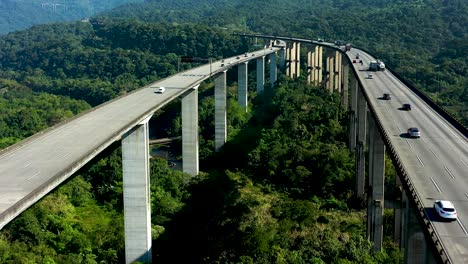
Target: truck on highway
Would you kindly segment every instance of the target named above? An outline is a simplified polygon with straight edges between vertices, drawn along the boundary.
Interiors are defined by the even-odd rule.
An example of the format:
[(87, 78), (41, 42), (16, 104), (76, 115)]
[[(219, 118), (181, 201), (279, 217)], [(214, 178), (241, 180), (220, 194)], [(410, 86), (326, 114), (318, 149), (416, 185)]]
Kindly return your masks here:
[(352, 44), (348, 43), (345, 45), (345, 52), (350, 51), (352, 47)]
[(372, 71), (384, 71), (385, 69), (385, 65), (382, 61), (378, 60), (373, 60), (375, 61), (371, 61), (369, 65), (369, 70)]

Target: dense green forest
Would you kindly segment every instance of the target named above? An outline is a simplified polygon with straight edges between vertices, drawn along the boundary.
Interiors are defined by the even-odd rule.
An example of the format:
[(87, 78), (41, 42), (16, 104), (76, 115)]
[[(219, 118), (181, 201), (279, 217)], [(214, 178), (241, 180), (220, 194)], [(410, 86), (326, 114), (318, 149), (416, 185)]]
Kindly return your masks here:
[(156, 0), (110, 11), (109, 16), (136, 19), (149, 22), (163, 22), (176, 24), (199, 23), (241, 32), (253, 32), (283, 36), (292, 36), (313, 39), (321, 38), (330, 41), (342, 39), (352, 43), (358, 47), (366, 49), (385, 61), (387, 65), (422, 90), (466, 125), (468, 125), (468, 27), (468, 2), (463, 0), (444, 1), (436, 0), (399, 0), (395, 1), (379, 0), (321, 0), (303, 1), (299, 0), (283, 1), (263, 1), (225, 0), (215, 1), (197, 0)]
[[(236, 85), (231, 86), (229, 93), (230, 140), (222, 152), (215, 154), (210, 143), (214, 138), (203, 131), (213, 130), (213, 109), (212, 84), (202, 85), (200, 96), (200, 123), (202, 150), (206, 154), (201, 163), (203, 172), (196, 179), (169, 168), (166, 160), (156, 158), (151, 161), (151, 181), (153, 245), (154, 261), (163, 263), (399, 263), (402, 258), (389, 239), (383, 252), (373, 253), (365, 235), (364, 215), (351, 199), (352, 193), (354, 164), (352, 156), (345, 146), (346, 127), (342, 125), (347, 117), (340, 105), (340, 97), (299, 81), (292, 82), (282, 78), (279, 87), (258, 96), (251, 92), (252, 107), (250, 112), (239, 111), (236, 101)], [(65, 184), (49, 195), (4, 228), (0, 235), (0, 259), (2, 263), (114, 263), (123, 261), (122, 175), (119, 143), (116, 143)], [(178, 133), (180, 122), (167, 125), (168, 133)]]
[(34, 25), (54, 22), (67, 21), (72, 21), (86, 18), (121, 5), (143, 2), (143, 0), (108, 0), (104, 1), (92, 0), (50, 0), (46, 1), (34, 0), (2, 0), (0, 3), (0, 35), (14, 31), (28, 28)]
[[(345, 39), (380, 56), (394, 69), (402, 74), (467, 123), (467, 71), (466, 40), (467, 4), (463, 1), (367, 1), (326, 0), (320, 1), (210, 1), (162, 0), (126, 6), (111, 13), (85, 21), (36, 26), (28, 30), (11, 33), (0, 38), (0, 149), (12, 144), (89, 108), (162, 78), (195, 65), (178, 63), (179, 56), (218, 58), (239, 54), (252, 49), (249, 40), (233, 36), (233, 32), (244, 31), (331, 40)], [(391, 211), (385, 211), (384, 251), (375, 253), (366, 237), (365, 214), (359, 202), (353, 199), (354, 159), (346, 147), (347, 113), (341, 108), (338, 96), (304, 84), (301, 80), (291, 81), (280, 75), (278, 86), (258, 96), (251, 87), (249, 110), (246, 114), (237, 104), (235, 76), (229, 76), (228, 107), (229, 141), (220, 153), (214, 153), (214, 107), (212, 84), (206, 82), (200, 87), (199, 110), (201, 174), (193, 178), (168, 166), (166, 159), (151, 159), (151, 200), (154, 261), (164, 263), (402, 263), (401, 254), (391, 239)], [(118, 263), (124, 261), (122, 193), (121, 145), (117, 142), (70, 179), (0, 231), (0, 263)], [(174, 102), (158, 112), (152, 122), (159, 123), (152, 133), (160, 136), (180, 136), (180, 102)], [(394, 181), (395, 172), (387, 161), (386, 183)], [(170, 151), (179, 156), (179, 141)]]

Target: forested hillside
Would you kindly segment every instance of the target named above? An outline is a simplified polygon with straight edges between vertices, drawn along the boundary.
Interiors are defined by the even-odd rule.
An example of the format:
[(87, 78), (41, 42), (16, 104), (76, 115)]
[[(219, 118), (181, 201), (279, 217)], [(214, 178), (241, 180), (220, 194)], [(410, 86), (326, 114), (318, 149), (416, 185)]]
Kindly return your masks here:
[[(467, 14), (465, 1), (386, 1), (382, 0), (264, 1), (214, 1), (162, 0), (129, 6), (88, 21), (36, 26), (28, 30), (11, 33), (0, 38), (0, 149), (100, 103), (177, 72), (178, 65), (183, 69), (196, 65), (178, 63), (179, 56), (219, 58), (245, 52), (252, 48), (247, 41), (232, 35), (236, 30), (330, 40), (341, 39), (348, 40), (375, 53), (458, 115), (466, 118), (467, 88), (466, 24)], [(228, 141), (222, 152), (214, 154), (214, 104), (212, 83), (204, 83), (199, 87), (200, 176), (193, 178), (168, 166), (166, 159), (151, 159), (151, 202), (154, 263), (402, 263), (402, 256), (392, 239), (392, 211), (386, 208), (384, 250), (375, 254), (366, 236), (365, 215), (359, 202), (353, 199), (354, 158), (346, 147), (347, 113), (341, 106), (338, 96), (296, 80), (292, 81), (280, 76), (277, 88), (266, 87), (265, 94), (257, 95), (253, 88), (249, 95), (249, 110), (246, 114), (237, 104), (235, 76), (228, 76)], [(0, 263), (123, 263), (124, 257), (121, 149), (117, 142), (73, 177), (0, 231)], [(180, 102), (176, 101), (157, 113), (152, 121), (159, 136), (179, 136), (181, 131)], [(388, 161), (386, 171), (386, 182), (394, 182), (395, 173)], [(171, 151), (177, 156), (180, 151), (180, 142), (176, 142)]]
[(28, 28), (34, 25), (54, 22), (79, 20), (84, 19), (104, 11), (109, 10), (115, 7), (129, 3), (138, 3), (145, 0), (108, 0), (104, 1), (94, 0), (22, 0), (2, 0), (0, 3), (0, 35), (14, 31)]
[(124, 9), (113, 10), (109, 15), (125, 18), (130, 17), (144, 21), (178, 23), (201, 23), (217, 27), (222, 27), (237, 31), (300, 37), (312, 39), (321, 38), (330, 41), (341, 39), (348, 41), (359, 47), (366, 49), (384, 60), (386, 64), (431, 96), (438, 104), (445, 107), (466, 125), (468, 125), (468, 26), (468, 2), (463, 0), (444, 1), (434, 0), (400, 0), (396, 1), (378, 0), (334, 0), (248, 1), (234, 0), (230, 1), (186, 0), (156, 0), (141, 4), (136, 4)]

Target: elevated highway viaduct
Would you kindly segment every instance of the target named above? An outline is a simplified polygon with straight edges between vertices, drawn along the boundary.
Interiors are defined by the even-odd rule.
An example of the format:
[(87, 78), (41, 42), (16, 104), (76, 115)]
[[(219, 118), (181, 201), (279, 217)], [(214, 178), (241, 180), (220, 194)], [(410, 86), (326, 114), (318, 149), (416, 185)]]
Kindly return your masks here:
[[(254, 35), (275, 40), (274, 44), (264, 49), (217, 61), (185, 71), (148, 85), (127, 95), (117, 98), (39, 133), (0, 152), (0, 229), (5, 225), (61, 183), (115, 141), (122, 140), (122, 149), (124, 184), (125, 252), (127, 264), (136, 261), (151, 262), (151, 237), (149, 199), (149, 154), (148, 121), (154, 112), (176, 98), (182, 98), (182, 114), (183, 170), (194, 176), (198, 174), (198, 102), (197, 89), (200, 83), (212, 78), (215, 83), (215, 149), (221, 148), (226, 140), (226, 71), (237, 65), (239, 104), (247, 110), (247, 63), (256, 62), (256, 89), (258, 93), (263, 92), (265, 81), (265, 58), (269, 59), (269, 82), (274, 84), (277, 77), (277, 52), (280, 65), (292, 79), (306, 73), (308, 82), (341, 92), (344, 106), (349, 106), (351, 115), (350, 148), (356, 151), (357, 168), (356, 175), (356, 192), (359, 197), (368, 200), (368, 224), (369, 236), (376, 250), (380, 250), (382, 242), (382, 217), (384, 205), (384, 154), (387, 148), (396, 166), (404, 191), (403, 200), (414, 205), (427, 240), (418, 232), (407, 228), (411, 221), (409, 210), (402, 210), (396, 219), (400, 226), (399, 231), (409, 263), (431, 262), (426, 250), (431, 249), (438, 261), (446, 263), (468, 263), (468, 235), (465, 224), (468, 220), (468, 198), (467, 187), (468, 150), (465, 129), (439, 110), (390, 71), (376, 73), (373, 80), (367, 78), (366, 66), (373, 57), (367, 52), (353, 48), (350, 52), (343, 52), (342, 47), (303, 39)], [(459, 211), (459, 220), (454, 222), (439, 222), (431, 209), (434, 199), (451, 199)], [(406, 129), (413, 126), (419, 127), (423, 136), (419, 139), (410, 139), (405, 136)], [(307, 55), (307, 70), (301, 71), (301, 45), (311, 47)], [(406, 102), (412, 103), (414, 109), (408, 113), (398, 109)], [(358, 52), (364, 61), (363, 65), (350, 63)], [(379, 100), (384, 92), (390, 92), (393, 97), (390, 101)], [(369, 186), (365, 186), (365, 168), (368, 167)], [(155, 93), (160, 86), (166, 88), (165, 93)], [(80, 144), (68, 145), (70, 137)], [(423, 246), (426, 240), (430, 242), (429, 247)], [(370, 154), (366, 161), (366, 148)]]

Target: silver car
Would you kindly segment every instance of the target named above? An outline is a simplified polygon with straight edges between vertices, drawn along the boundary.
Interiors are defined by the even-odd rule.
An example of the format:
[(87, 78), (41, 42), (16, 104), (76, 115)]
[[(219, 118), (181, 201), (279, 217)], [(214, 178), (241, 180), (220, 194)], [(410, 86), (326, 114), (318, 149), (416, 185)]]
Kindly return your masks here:
[(419, 129), (415, 127), (411, 127), (413, 128), (410, 128), (407, 130), (409, 137), (414, 138), (419, 138), (421, 136), (420, 133)]

